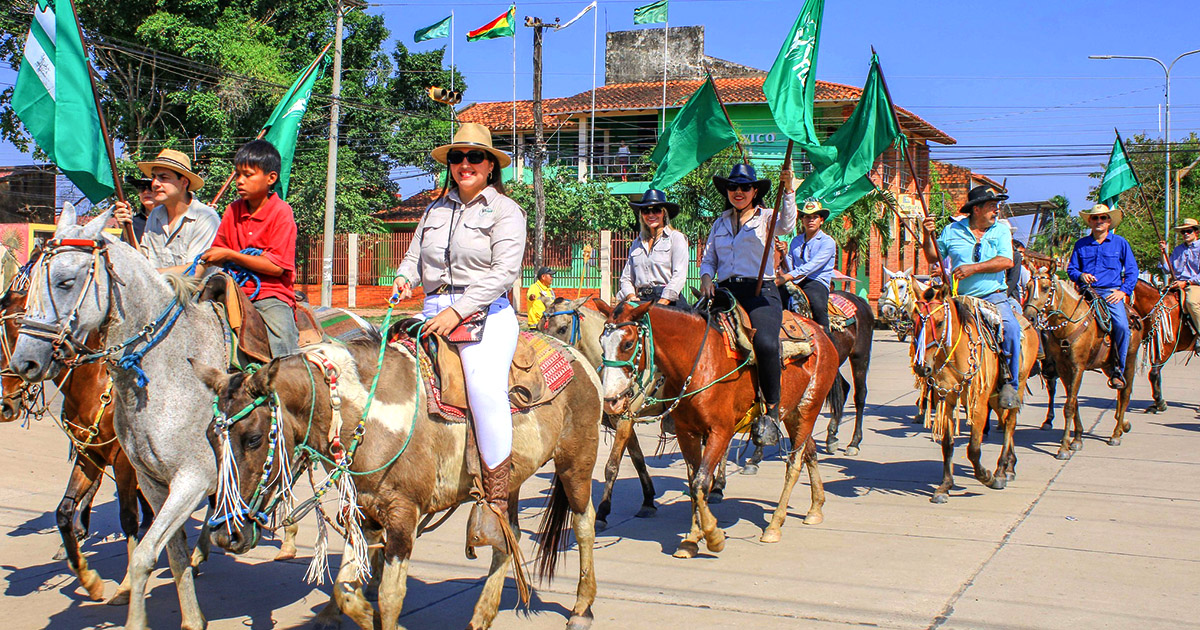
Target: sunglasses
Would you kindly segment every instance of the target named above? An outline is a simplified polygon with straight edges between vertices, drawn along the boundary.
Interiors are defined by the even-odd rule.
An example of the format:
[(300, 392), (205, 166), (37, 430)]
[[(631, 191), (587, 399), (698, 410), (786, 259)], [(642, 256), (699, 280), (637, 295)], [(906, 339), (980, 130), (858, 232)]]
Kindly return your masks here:
[(727, 191), (732, 191), (749, 192), (755, 189), (755, 187), (753, 184), (743, 183), (741, 184), (729, 184), (727, 187)]
[(1196, 234), (1199, 230), (1198, 230), (1194, 228), (1190, 228), (1181, 230), (1180, 231), (1181, 234)]
[(453, 150), (447, 153), (447, 164), (460, 164), (465, 160), (471, 164), (478, 165), (485, 161), (486, 157), (485, 152), (474, 150), (467, 152), (457, 150)]
[(648, 207), (644, 207), (640, 209), (640, 213), (644, 215), (651, 214), (660, 214), (664, 212), (664, 208), (660, 206), (652, 206)]
[(980, 262), (982, 250), (982, 242), (977, 242), (974, 247), (973, 254), (973, 262), (977, 263)]
[(1111, 221), (1111, 217), (1108, 215), (1090, 215), (1088, 220), (1103, 221)]

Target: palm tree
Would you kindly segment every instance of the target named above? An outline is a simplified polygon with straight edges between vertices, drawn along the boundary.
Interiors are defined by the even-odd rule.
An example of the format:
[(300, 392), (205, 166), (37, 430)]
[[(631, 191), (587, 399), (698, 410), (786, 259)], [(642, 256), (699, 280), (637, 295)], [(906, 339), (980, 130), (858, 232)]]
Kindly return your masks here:
[(1065, 196), (1057, 195), (1050, 200), (1057, 206), (1051, 211), (1049, 221), (1043, 221), (1041, 228), (1031, 239), (1030, 245), (1032, 249), (1049, 254), (1056, 260), (1062, 260), (1072, 249), (1075, 241), (1085, 232), (1085, 227), (1078, 217), (1071, 214), (1069, 208), (1069, 202)]

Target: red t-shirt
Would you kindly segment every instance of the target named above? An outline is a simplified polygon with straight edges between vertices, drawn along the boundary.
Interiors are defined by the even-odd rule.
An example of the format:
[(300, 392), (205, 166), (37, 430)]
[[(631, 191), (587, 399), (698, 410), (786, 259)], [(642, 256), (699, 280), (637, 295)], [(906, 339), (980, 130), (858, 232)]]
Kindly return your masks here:
[[(266, 258), (284, 270), (279, 277), (260, 276), (261, 287), (255, 299), (259, 300), (269, 297), (275, 297), (294, 307), (296, 302), (294, 287), (297, 228), (291, 207), (275, 193), (271, 193), (256, 213), (251, 213), (247, 202), (240, 199), (227, 206), (212, 245), (240, 252), (248, 248), (261, 249)], [(248, 297), (255, 292), (255, 284), (252, 279), (241, 287)]]

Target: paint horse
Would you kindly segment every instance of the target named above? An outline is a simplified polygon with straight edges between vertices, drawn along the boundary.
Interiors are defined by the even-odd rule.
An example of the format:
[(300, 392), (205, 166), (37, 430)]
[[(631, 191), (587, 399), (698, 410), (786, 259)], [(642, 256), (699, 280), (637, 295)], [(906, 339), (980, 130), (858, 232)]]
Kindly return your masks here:
[(1161, 368), (1174, 353), (1192, 351), (1196, 339), (1198, 323), (1186, 318), (1179, 289), (1168, 289), (1162, 292), (1152, 292), (1152, 287), (1148, 283), (1139, 282), (1133, 297), (1134, 309), (1144, 317), (1143, 324), (1145, 328), (1144, 342), (1147, 346), (1147, 360), (1150, 366), (1148, 377), (1151, 387), (1153, 402), (1144, 412), (1156, 413), (1167, 410), (1167, 404), (1162, 394)]

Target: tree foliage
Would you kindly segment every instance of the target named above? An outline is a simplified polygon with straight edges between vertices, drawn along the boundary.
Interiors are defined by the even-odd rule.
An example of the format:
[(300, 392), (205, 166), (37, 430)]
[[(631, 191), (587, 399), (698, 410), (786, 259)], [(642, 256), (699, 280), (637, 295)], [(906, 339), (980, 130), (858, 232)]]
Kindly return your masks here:
[(1035, 251), (1049, 255), (1056, 260), (1063, 261), (1070, 253), (1076, 240), (1082, 236), (1088, 229), (1078, 216), (1071, 214), (1069, 199), (1062, 195), (1056, 195), (1049, 200), (1055, 205), (1048, 218), (1042, 222), (1037, 234), (1033, 235), (1029, 247)]
[[(542, 172), (546, 202), (546, 234), (548, 238), (572, 234), (582, 231), (625, 230), (634, 225), (634, 217), (625, 199), (610, 193), (606, 182), (599, 180), (581, 182), (571, 169), (565, 168), (545, 167)], [(530, 235), (532, 235), (536, 218), (534, 212), (534, 191), (532, 185), (516, 182), (506, 183), (507, 194), (526, 211)]]

